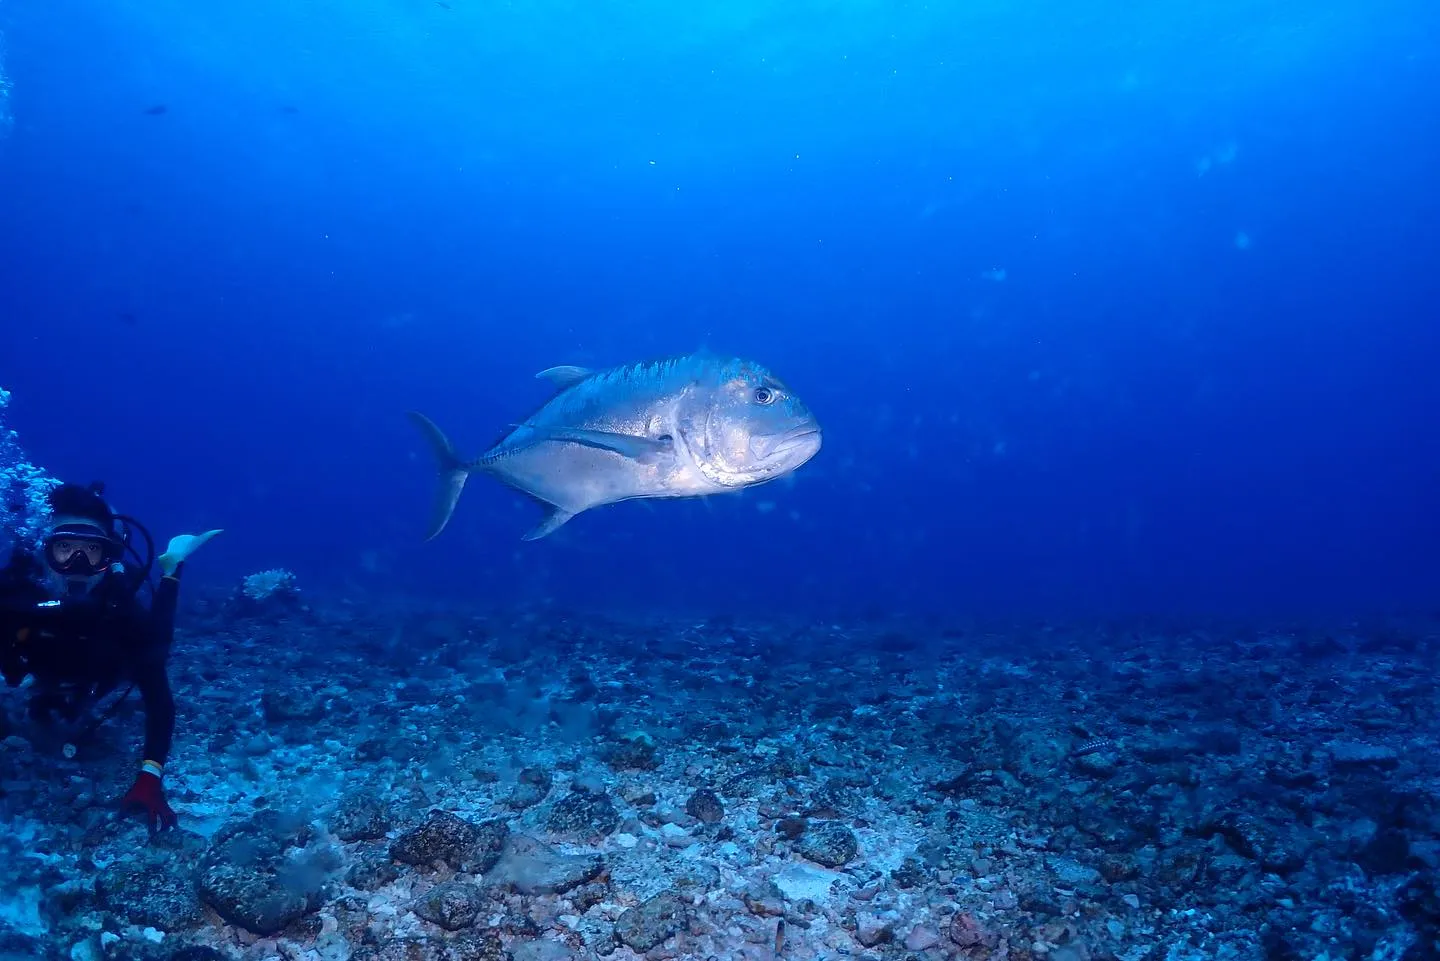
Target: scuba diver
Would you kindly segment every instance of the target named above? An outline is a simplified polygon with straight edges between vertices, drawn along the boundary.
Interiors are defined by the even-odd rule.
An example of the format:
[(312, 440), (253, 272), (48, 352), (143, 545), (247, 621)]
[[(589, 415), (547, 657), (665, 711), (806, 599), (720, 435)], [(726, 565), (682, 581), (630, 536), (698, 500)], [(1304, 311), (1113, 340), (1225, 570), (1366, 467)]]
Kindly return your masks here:
[[(174, 827), (178, 820), (163, 796), (162, 781), (174, 727), (174, 705), (167, 671), (181, 571), (187, 558), (219, 531), (175, 537), (158, 558), (148, 531), (131, 517), (115, 513), (103, 497), (103, 485), (82, 486), (66, 483), (49, 492), (50, 518), (36, 551), (17, 546), (8, 565), (0, 573), (0, 672), (9, 686), (18, 687), (27, 676), (35, 678), (28, 713), (36, 721), (60, 719), (73, 723), (92, 717), (83, 737), (106, 719), (133, 689), (139, 689), (145, 717), (145, 737), (141, 764), (134, 783), (120, 801), (122, 812), (144, 814), (152, 831)], [(99, 701), (123, 684), (129, 685), (105, 714), (92, 716)], [(142, 557), (133, 540), (137, 533), (143, 537), (146, 555)], [(138, 595), (146, 587), (152, 595), (148, 608)], [(157, 587), (149, 579), (157, 565), (162, 576)]]

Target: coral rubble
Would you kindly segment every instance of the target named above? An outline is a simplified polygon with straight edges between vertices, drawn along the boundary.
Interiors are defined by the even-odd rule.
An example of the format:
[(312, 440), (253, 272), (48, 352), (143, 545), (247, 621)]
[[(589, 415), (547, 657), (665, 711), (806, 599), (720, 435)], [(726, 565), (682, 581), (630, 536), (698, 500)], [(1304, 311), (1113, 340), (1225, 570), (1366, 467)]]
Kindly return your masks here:
[(143, 826), (112, 817), (140, 726), (128, 704), (75, 751), (23, 720), (23, 690), (5, 694), (0, 799), (9, 829), (0, 839), (0, 957), (205, 961), (412, 961), (715, 958), (1121, 961), (1203, 959), (1434, 958), (1440, 930), (1440, 759), (1436, 692), (1440, 628), (1428, 622), (1322, 631), (1128, 626), (986, 628), (929, 622), (834, 625), (647, 620), (402, 608), (373, 611), (312, 600), (303, 617), (290, 607), (239, 618), (229, 603), (191, 611), (173, 660), (182, 723), (167, 782), (183, 828), (148, 840)]

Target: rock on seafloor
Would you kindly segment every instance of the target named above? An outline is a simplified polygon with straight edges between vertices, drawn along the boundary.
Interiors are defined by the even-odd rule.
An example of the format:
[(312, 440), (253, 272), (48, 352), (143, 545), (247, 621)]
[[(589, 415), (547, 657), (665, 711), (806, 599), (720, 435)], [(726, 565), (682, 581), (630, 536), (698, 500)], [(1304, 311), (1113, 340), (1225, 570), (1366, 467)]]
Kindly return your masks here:
[(801, 961), (848, 956), (874, 961), (1178, 961), (1373, 958), (1425, 961), (1440, 937), (1440, 625), (1425, 618), (1366, 625), (979, 624), (898, 618), (848, 622), (628, 619), (553, 613), (327, 603), (306, 595), (306, 603), (263, 611), (197, 604), (186, 613), (172, 663), (179, 726), (165, 786), (183, 827), (153, 837), (109, 806), (132, 776), (142, 714), (126, 702), (72, 749), (25, 715), (25, 689), (0, 692), (0, 958), (89, 961), (552, 961), (565, 958)]

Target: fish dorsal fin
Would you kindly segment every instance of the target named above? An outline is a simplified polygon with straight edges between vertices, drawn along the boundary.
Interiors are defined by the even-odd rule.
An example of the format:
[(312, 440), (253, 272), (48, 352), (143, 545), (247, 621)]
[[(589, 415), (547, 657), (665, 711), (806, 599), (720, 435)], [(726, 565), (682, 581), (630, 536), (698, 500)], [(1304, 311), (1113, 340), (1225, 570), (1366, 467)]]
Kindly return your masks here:
[(536, 378), (550, 381), (556, 387), (563, 390), (589, 377), (593, 372), (589, 369), (577, 366), (556, 366), (541, 371), (536, 374)]

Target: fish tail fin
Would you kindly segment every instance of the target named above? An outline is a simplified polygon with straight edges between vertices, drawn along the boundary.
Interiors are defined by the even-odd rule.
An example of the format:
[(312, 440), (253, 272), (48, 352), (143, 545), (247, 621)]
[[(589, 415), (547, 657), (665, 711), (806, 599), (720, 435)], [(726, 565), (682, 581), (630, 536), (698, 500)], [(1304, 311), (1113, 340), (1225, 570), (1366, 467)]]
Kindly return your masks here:
[(409, 411), (408, 416), (432, 447), (438, 464), (439, 483), (426, 536), (427, 541), (433, 539), (441, 533), (451, 518), (471, 471), (458, 455), (447, 436), (433, 421), (417, 411)]

